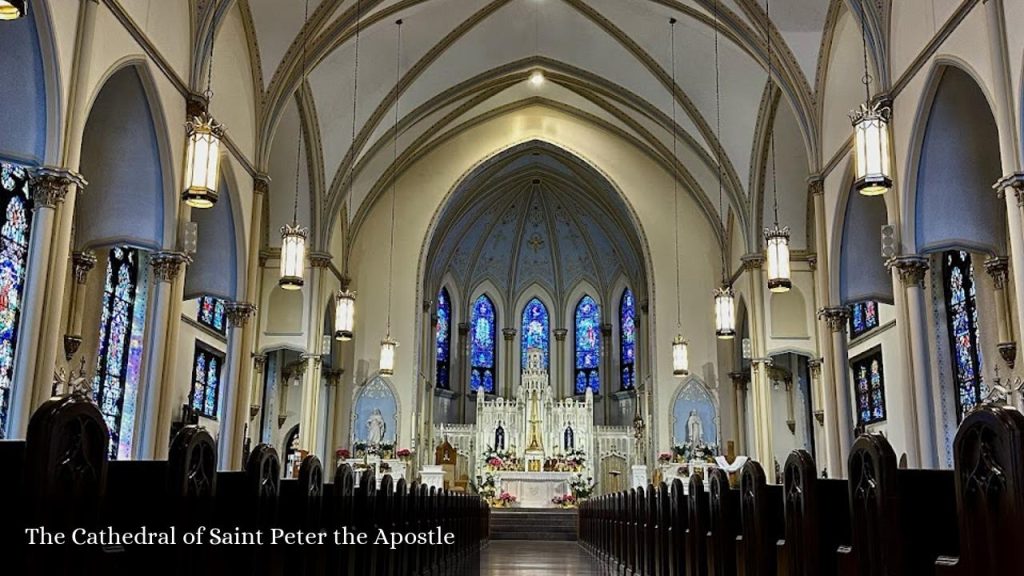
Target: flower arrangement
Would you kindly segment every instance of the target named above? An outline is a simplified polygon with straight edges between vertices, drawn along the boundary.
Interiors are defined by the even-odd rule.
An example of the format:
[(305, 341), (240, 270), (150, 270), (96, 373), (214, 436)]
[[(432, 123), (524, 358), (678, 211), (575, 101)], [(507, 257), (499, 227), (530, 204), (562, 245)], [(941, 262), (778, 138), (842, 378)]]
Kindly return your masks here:
[(673, 457), (673, 453), (669, 452), (661, 452), (658, 457), (658, 461), (661, 463), (667, 463), (671, 462)]
[(582, 474), (578, 474), (568, 479), (568, 485), (574, 499), (578, 501), (588, 500), (594, 492), (595, 484), (592, 477), (583, 478)]
[(520, 469), (519, 461), (510, 452), (496, 450), (488, 445), (482, 455), (482, 461), (485, 462), (487, 469), (491, 471), (508, 471)]
[(553, 504), (567, 508), (575, 507), (577, 503), (576, 497), (572, 494), (564, 494), (566, 495), (555, 496), (551, 501)]
[(348, 459), (352, 456), (349, 450), (344, 448), (340, 448), (336, 450), (336, 458), (344, 460), (344, 459)]
[(673, 446), (672, 453), (674, 461), (683, 463), (696, 461), (701, 462), (714, 462), (715, 455), (717, 447), (701, 443), (699, 444), (686, 444)]
[(475, 483), (471, 483), (471, 488), (480, 496), (486, 500), (490, 500), (494, 498), (497, 493), (497, 487), (499, 482), (498, 478), (488, 472), (481, 476), (477, 476), (477, 480)]
[(401, 448), (395, 453), (398, 458), (403, 459), (409, 459), (412, 455), (412, 450), (405, 448)]
[(495, 504), (499, 507), (511, 507), (517, 503), (517, 497), (511, 494), (506, 491), (502, 491), (495, 500)]

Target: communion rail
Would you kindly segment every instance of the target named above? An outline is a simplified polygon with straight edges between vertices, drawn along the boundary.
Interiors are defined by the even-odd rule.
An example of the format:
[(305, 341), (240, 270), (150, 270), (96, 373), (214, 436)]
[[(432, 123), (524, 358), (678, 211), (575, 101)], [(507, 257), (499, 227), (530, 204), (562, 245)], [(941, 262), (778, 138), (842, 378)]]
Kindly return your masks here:
[[(263, 576), (356, 574), (378, 576), (463, 574), (470, 570), (487, 535), (489, 508), (478, 497), (445, 491), (385, 476), (378, 487), (370, 470), (364, 471), (357, 488), (353, 470), (347, 465), (338, 466), (333, 482), (324, 483), (324, 470), (318, 457), (309, 455), (302, 462), (298, 479), (282, 479), (281, 463), (273, 447), (261, 443), (250, 453), (244, 471), (216, 471), (216, 446), (210, 434), (199, 426), (187, 426), (174, 437), (168, 461), (107, 461), (108, 429), (95, 404), (80, 395), (51, 398), (33, 414), (25, 441), (0, 441), (0, 493), (3, 499), (0, 526), (5, 552), (3, 573), (71, 576), (124, 574), (217, 575), (231, 574)], [(174, 545), (141, 545), (107, 541), (78, 545), (69, 542), (76, 528), (80, 538), (112, 532), (142, 534), (142, 526), (151, 534), (175, 534)], [(381, 534), (390, 542), (396, 540), (392, 533), (443, 542), (437, 545), (403, 544), (393, 548), (377, 541)], [(65, 544), (28, 544), (29, 529), (44, 527), (51, 540), (64, 533)], [(334, 531), (353, 539), (366, 532), (367, 544), (335, 545)], [(260, 544), (226, 545), (256, 534), (263, 534)], [(184, 545), (186, 534), (203, 533), (202, 544)], [(303, 533), (307, 540), (286, 542), (284, 535)], [(311, 543), (317, 533), (325, 533), (322, 544)], [(280, 537), (278, 545), (269, 545), (275, 530)], [(45, 542), (43, 533), (35, 532), (36, 541)], [(445, 543), (444, 533), (454, 537)]]
[(761, 465), (750, 460), (740, 471), (738, 487), (731, 486), (727, 473), (712, 469), (708, 493), (698, 475), (689, 477), (689, 495), (685, 495), (681, 481), (600, 496), (580, 506), (580, 541), (618, 574), (650, 576), (891, 576), (914, 575), (957, 576), (1022, 573), (1019, 547), (1024, 539), (1024, 415), (1012, 408), (985, 405), (971, 413), (960, 426), (954, 444), (955, 470), (899, 469), (893, 449), (882, 435), (864, 435), (857, 439), (849, 456), (849, 480), (818, 479), (813, 459), (806, 451), (795, 451), (787, 458), (782, 485), (768, 485)]

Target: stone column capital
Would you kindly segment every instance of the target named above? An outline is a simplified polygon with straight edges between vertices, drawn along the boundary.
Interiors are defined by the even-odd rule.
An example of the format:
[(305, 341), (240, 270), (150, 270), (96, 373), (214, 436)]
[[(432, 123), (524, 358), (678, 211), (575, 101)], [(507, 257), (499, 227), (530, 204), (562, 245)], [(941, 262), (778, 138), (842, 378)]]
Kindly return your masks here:
[(157, 251), (150, 254), (150, 262), (154, 275), (158, 281), (169, 283), (174, 282), (180, 270), (182, 265), (188, 263), (188, 258), (184, 253), (175, 251)]
[(458, 325), (458, 330), (459, 334), (464, 335), (468, 335), (470, 328), (470, 324), (467, 322), (460, 322)]
[(808, 184), (808, 191), (810, 196), (820, 195), (824, 194), (824, 177), (819, 174), (810, 176), (807, 180)]
[(257, 173), (253, 178), (253, 187), (254, 193), (265, 195), (269, 193), (269, 188), (271, 180), (268, 174), (262, 173)]
[(250, 318), (254, 316), (257, 310), (257, 306), (248, 302), (235, 301), (227, 303), (226, 308), (226, 313), (232, 327), (238, 328), (246, 326)]
[(90, 250), (76, 251), (72, 253), (72, 257), (73, 275), (77, 284), (82, 285), (86, 283), (88, 274), (96, 265), (97, 259), (94, 253)]
[(742, 371), (734, 371), (729, 373), (729, 376), (733, 384), (737, 391), (744, 392), (747, 390), (749, 373)]
[(267, 360), (267, 354), (254, 354), (252, 357), (253, 361), (253, 365), (254, 369), (257, 373), (262, 374)]
[(610, 323), (603, 323), (599, 326), (603, 337), (610, 338), (612, 334), (613, 325)]
[(919, 255), (901, 255), (889, 259), (886, 263), (887, 268), (896, 268), (902, 281), (905, 286), (917, 286), (923, 288), (925, 275), (931, 266), (927, 257)]
[(62, 204), (70, 187), (74, 186), (82, 190), (88, 184), (81, 175), (73, 171), (61, 168), (51, 167), (41, 167), (32, 171), (30, 175), (30, 190), (35, 208), (56, 208), (57, 205)]
[(332, 262), (332, 258), (331, 254), (324, 252), (311, 252), (309, 256), (310, 264), (311, 268), (328, 268)]
[(762, 269), (765, 259), (764, 255), (761, 253), (751, 253), (742, 256), (741, 259), (743, 269), (747, 271), (758, 271)]
[(850, 309), (846, 306), (836, 306), (834, 307), (827, 307), (821, 308), (818, 312), (818, 318), (824, 320), (827, 324), (832, 332), (839, 332), (845, 329), (850, 316)]
[(1001, 290), (1005, 289), (1008, 280), (1009, 258), (1005, 257), (991, 257), (985, 260), (984, 265), (987, 272), (993, 281), (996, 290)]
[(305, 353), (300, 355), (300, 357), (303, 361), (303, 363), (299, 365), (304, 367), (300, 370), (297, 366), (296, 372), (300, 374), (305, 374), (305, 366), (307, 366), (310, 361), (316, 366), (320, 365), (324, 357), (318, 354)]
[(556, 341), (561, 342), (565, 340), (568, 332), (568, 330), (564, 328), (558, 328), (553, 331)]
[(501, 330), (505, 341), (512, 341), (517, 333), (517, 330), (514, 328), (505, 328)]
[(993, 188), (999, 198), (1003, 198), (1007, 192), (1014, 192), (1019, 207), (1024, 203), (1024, 172), (1016, 172), (1007, 175), (999, 179), (993, 186)]
[(823, 362), (823, 358), (814, 358), (809, 360), (808, 361), (808, 367), (810, 371), (812, 378), (816, 380), (820, 377)]

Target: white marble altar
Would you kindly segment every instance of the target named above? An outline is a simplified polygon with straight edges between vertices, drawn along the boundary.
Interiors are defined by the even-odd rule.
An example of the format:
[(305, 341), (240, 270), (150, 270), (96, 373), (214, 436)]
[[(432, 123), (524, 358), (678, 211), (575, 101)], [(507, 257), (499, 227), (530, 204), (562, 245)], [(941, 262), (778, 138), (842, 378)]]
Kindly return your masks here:
[(631, 488), (637, 488), (641, 487), (646, 488), (649, 482), (647, 466), (642, 464), (636, 464), (631, 467)]
[[(405, 478), (406, 482), (410, 482), (407, 476), (408, 470), (408, 464), (405, 460), (387, 459), (379, 459), (375, 457), (368, 457), (365, 462), (360, 459), (350, 459), (340, 461), (351, 466), (354, 472), (355, 480), (355, 486), (358, 486), (362, 475), (362, 466), (367, 465), (374, 469), (377, 486), (378, 488), (382, 479), (385, 475), (390, 475), (395, 483), (401, 478)], [(387, 464), (388, 470), (383, 470), (382, 464)]]
[(426, 486), (441, 489), (444, 487), (444, 471), (442, 465), (423, 465), (420, 470), (420, 475), (421, 483)]
[[(684, 494), (688, 494), (689, 488), (689, 476), (695, 472), (702, 474), (706, 491), (710, 491), (710, 469), (717, 467), (713, 464), (695, 461), (688, 463), (667, 463), (659, 464), (661, 471), (662, 479), (665, 484), (671, 486), (674, 480), (678, 479), (682, 482)], [(687, 467), (687, 472), (682, 474), (678, 472), (682, 467)]]
[(573, 473), (567, 472), (528, 472), (506, 471), (500, 473), (500, 480), (499, 493), (503, 490), (517, 497), (519, 506), (526, 508), (545, 508), (556, 507), (551, 501), (554, 497), (564, 495), (570, 492), (568, 482)]

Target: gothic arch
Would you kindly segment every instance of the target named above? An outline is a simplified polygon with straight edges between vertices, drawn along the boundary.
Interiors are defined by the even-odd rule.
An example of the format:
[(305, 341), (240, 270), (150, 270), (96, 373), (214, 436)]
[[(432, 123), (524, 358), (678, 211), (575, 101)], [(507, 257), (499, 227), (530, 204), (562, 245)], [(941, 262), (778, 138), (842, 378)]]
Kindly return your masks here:
[(713, 432), (713, 443), (718, 443), (720, 439), (721, 425), (718, 399), (701, 379), (695, 375), (691, 375), (678, 384), (672, 396), (672, 402), (670, 410), (670, 436), (674, 445), (684, 444), (685, 440), (686, 421), (691, 411), (696, 409), (701, 418), (704, 429), (705, 443), (712, 443), (709, 431)]

